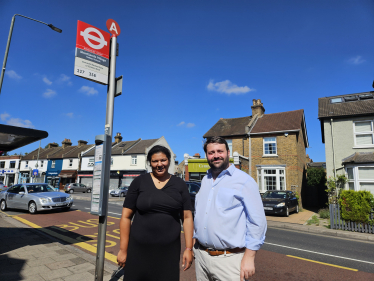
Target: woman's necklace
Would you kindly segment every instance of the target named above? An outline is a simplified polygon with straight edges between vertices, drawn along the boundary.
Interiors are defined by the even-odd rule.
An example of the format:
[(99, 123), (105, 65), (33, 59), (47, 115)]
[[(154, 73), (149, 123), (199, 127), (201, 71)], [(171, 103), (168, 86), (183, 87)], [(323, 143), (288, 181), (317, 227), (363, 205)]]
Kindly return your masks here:
[(157, 177), (153, 175), (153, 172), (152, 174), (153, 178), (157, 180), (155, 181), (158, 181), (158, 184), (161, 184), (161, 182), (164, 182), (170, 179), (171, 175), (169, 174), (168, 178), (164, 180), (161, 180), (157, 178)]

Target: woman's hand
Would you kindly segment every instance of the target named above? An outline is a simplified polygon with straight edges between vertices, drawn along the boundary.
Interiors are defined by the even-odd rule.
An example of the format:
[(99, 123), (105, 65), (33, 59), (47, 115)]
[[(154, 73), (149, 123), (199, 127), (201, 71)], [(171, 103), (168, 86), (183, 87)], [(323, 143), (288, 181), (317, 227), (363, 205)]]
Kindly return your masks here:
[(184, 252), (182, 260), (183, 260), (183, 262), (182, 267), (185, 269), (182, 271), (185, 271), (191, 267), (193, 259), (192, 251), (188, 249), (187, 248)]
[(127, 257), (127, 251), (120, 250), (117, 256), (117, 262), (119, 266), (124, 267), (125, 267), (125, 265)]

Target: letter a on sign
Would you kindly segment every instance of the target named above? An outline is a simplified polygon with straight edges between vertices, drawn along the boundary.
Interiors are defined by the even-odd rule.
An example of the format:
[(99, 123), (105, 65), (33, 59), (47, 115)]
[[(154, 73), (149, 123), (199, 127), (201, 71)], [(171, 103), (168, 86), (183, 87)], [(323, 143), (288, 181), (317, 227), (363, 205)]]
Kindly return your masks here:
[(108, 19), (106, 22), (106, 25), (109, 31), (112, 35), (117, 36), (119, 35), (121, 31), (119, 26), (117, 22), (112, 19)]

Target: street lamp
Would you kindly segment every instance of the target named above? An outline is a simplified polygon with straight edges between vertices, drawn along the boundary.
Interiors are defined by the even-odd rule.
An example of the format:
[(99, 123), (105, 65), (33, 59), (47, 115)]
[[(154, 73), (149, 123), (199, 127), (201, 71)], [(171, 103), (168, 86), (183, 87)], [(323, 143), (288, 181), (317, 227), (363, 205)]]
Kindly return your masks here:
[(4, 58), (3, 65), (0, 78), (0, 95), (4, 76), (5, 72), (7, 59), (10, 45), (12, 35), (15, 19), (16, 16), (20, 16), (37, 22), (44, 24), (48, 26), (53, 30), (60, 33), (62, 32), (62, 30), (56, 27), (51, 24), (44, 23), (44, 22), (33, 19), (19, 14), (15, 14), (12, 18), (7, 44)]

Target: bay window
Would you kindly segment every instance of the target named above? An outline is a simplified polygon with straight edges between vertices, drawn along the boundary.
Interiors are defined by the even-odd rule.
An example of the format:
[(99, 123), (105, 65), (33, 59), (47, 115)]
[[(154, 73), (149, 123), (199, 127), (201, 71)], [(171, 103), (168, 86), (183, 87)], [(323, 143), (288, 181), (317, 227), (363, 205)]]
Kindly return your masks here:
[(257, 168), (257, 180), (260, 192), (264, 192), (270, 190), (286, 190), (285, 167), (286, 166), (262, 166), (258, 165)]
[(357, 191), (361, 190), (365, 190), (370, 191), (374, 196), (374, 165), (373, 167), (371, 163), (371, 166), (367, 165), (357, 166), (348, 166), (345, 170), (347, 179), (348, 179), (347, 183), (347, 187), (349, 190), (353, 190)]

